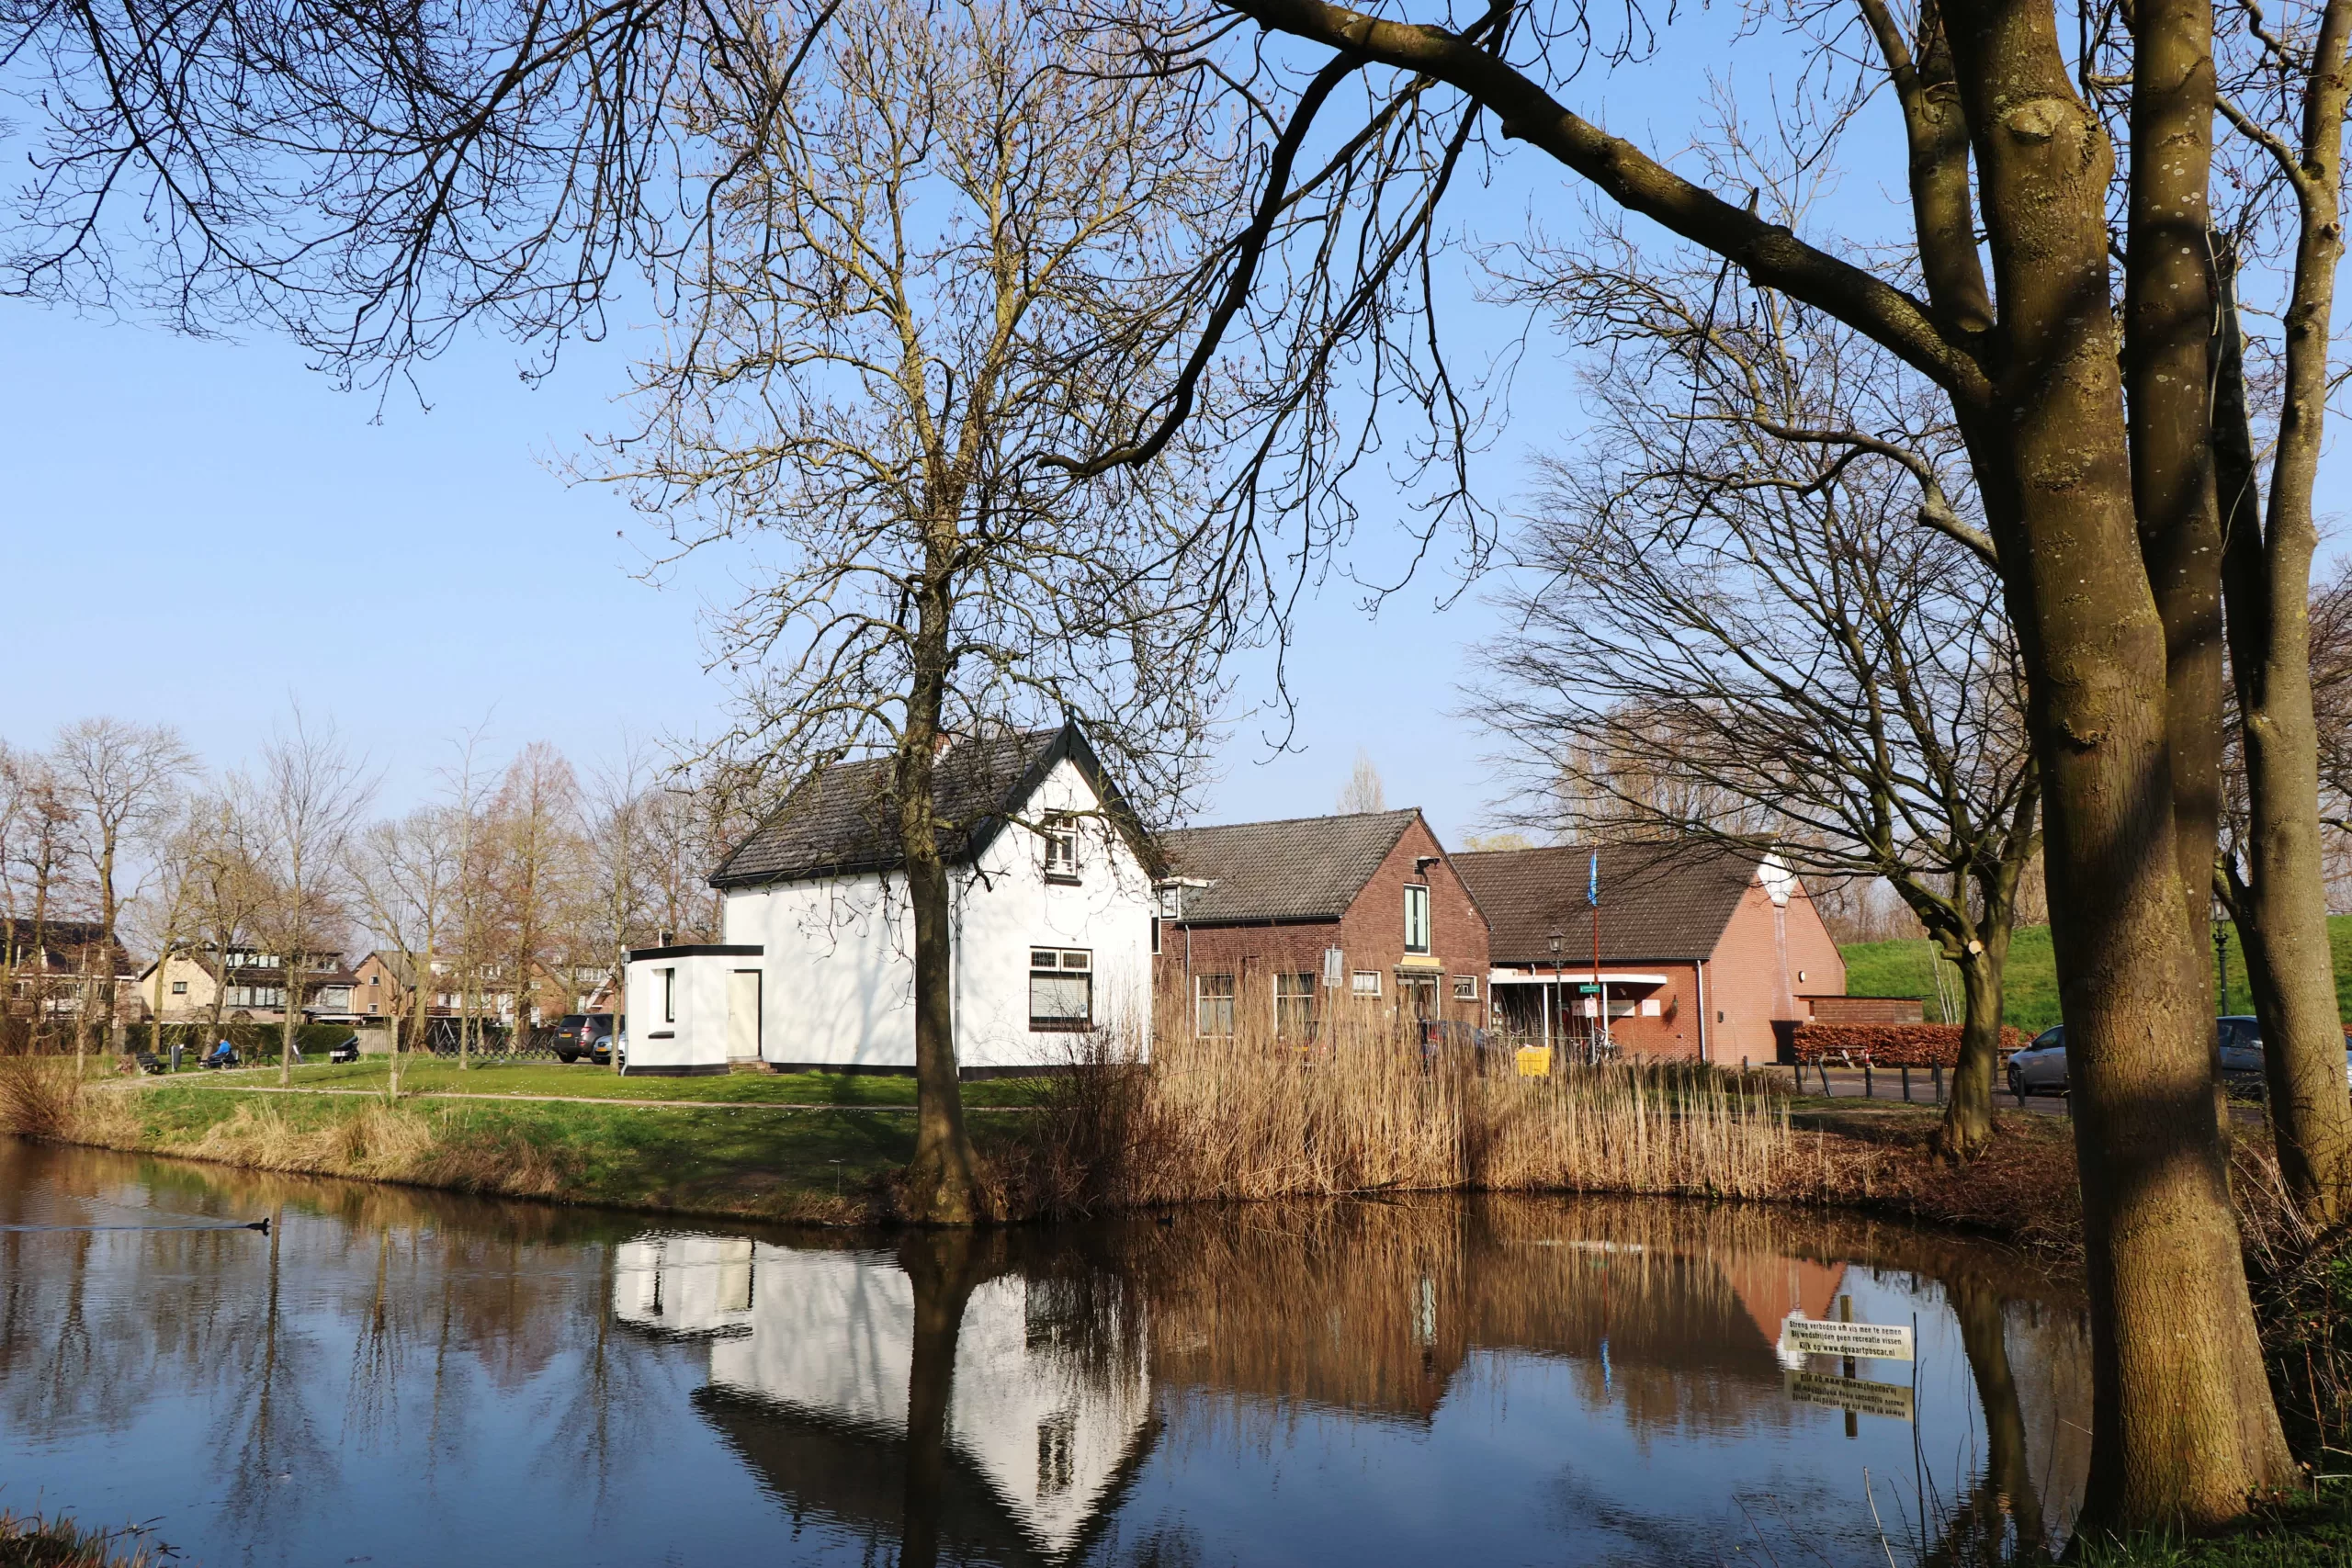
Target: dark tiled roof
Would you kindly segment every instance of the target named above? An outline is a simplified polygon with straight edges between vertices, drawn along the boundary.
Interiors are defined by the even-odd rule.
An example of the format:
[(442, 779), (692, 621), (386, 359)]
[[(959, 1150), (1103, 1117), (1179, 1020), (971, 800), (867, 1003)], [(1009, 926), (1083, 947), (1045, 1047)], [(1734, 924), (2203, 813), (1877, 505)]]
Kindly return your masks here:
[(1193, 829), (1162, 835), (1161, 844), (1170, 875), (1203, 880), (1211, 886), (1184, 889), (1183, 921), (1192, 924), (1337, 919), (1342, 915), (1419, 815), (1416, 809), (1311, 818)]
[[(833, 765), (805, 782), (731, 852), (709, 879), (712, 887), (728, 888), (894, 869), (902, 864), (890, 795), (893, 761), (887, 756)], [(951, 864), (965, 862), (981, 852), (1051, 769), (1066, 757), (1077, 764), (1133, 842), (1141, 848), (1141, 836), (1115, 787), (1107, 779), (1078, 725), (959, 741), (940, 759), (934, 791), (943, 854)]]
[[(1604, 963), (1708, 958), (1752, 878), (1758, 861), (1751, 855), (1694, 841), (1600, 845), (1601, 956)], [(1591, 956), (1591, 909), (1586, 899), (1591, 846), (1456, 853), (1451, 862), (1488, 918), (1492, 963), (1548, 963), (1550, 931), (1562, 931), (1566, 954)]]

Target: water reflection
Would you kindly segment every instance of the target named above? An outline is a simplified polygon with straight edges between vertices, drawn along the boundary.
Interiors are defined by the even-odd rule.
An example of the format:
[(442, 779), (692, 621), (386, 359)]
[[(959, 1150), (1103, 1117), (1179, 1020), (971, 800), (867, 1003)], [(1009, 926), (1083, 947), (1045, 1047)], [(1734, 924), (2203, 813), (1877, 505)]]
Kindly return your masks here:
[[(98, 1518), (151, 1518), (194, 1562), (635, 1562), (742, 1551), (789, 1562), (1415, 1562), (1467, 1558), (1643, 1563), (1770, 1555), (1783, 1562), (1976, 1563), (2036, 1558), (2063, 1545), (2087, 1461), (2087, 1351), (2075, 1297), (1996, 1248), (1901, 1227), (1690, 1205), (1543, 1201), (1341, 1203), (1184, 1213), (1159, 1222), (895, 1241), (658, 1229), (600, 1216), (0, 1145), (0, 1224), (276, 1218), (267, 1238), (253, 1232), (0, 1232), (0, 1504), (60, 1503)], [(1916, 1362), (1784, 1356), (1782, 1318), (1834, 1316), (1841, 1302), (1864, 1321), (1917, 1325)]]

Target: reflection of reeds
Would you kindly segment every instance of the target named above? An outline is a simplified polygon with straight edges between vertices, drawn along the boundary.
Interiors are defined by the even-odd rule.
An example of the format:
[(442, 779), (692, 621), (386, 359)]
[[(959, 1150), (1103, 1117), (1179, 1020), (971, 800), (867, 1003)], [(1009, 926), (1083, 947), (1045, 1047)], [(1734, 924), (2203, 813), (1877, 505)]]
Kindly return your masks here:
[(1786, 1195), (1793, 1160), (1785, 1105), (1761, 1081), (1690, 1064), (1572, 1066), (1543, 1077), (1519, 1077), (1507, 1057), (1481, 1060), (1463, 1047), (1426, 1054), (1384, 1014), (1340, 1009), (1306, 1049), (1245, 1024), (1234, 1037), (1210, 1039), (1163, 1027), (1148, 1063), (1105, 1044), (1085, 1069), (1057, 1081), (1057, 1101), (1026, 1172), (1031, 1203), (1048, 1211), (1220, 1199), (1469, 1189), (1761, 1197)]

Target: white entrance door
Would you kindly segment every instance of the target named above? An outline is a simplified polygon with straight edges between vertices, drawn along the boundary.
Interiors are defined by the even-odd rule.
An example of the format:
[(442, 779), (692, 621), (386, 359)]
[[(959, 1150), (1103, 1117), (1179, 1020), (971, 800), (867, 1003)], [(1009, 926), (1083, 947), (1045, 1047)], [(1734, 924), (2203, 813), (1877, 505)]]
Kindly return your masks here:
[(762, 992), (762, 973), (757, 969), (731, 971), (729, 977), (728, 1057), (730, 1062), (758, 1060), (760, 1055)]

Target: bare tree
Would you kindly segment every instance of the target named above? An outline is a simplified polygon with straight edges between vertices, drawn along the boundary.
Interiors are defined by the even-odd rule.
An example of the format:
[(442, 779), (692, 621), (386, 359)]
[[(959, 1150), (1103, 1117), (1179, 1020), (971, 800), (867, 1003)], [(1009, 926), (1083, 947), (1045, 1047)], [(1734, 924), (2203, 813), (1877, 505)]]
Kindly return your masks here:
[(540, 996), (556, 971), (558, 952), (568, 953), (571, 944), (560, 939), (575, 912), (582, 856), (577, 779), (570, 764), (550, 743), (527, 744), (507, 768), (489, 802), (486, 821), (487, 873), (503, 967), (512, 967), (514, 1041), (519, 1045), (537, 1023)]
[(332, 722), (312, 721), (298, 705), (262, 753), (260, 774), (252, 786), (252, 810), (273, 885), (264, 929), (279, 967), (282, 990), (280, 1084), (290, 1084), (308, 964), (323, 947), (335, 918), (334, 900), (347, 866), (350, 842), (374, 789), (360, 761), (351, 756)]
[(369, 927), (399, 954), (410, 991), (409, 1017), (395, 1021), (387, 1097), (398, 1099), (404, 1054), (429, 1048), (430, 1007), (444, 943), (455, 918), (463, 867), (462, 828), (448, 807), (427, 804), (400, 818), (372, 823), (356, 836), (351, 848), (350, 879), (358, 893)]
[[(1710, 273), (1664, 274), (1620, 254), (1595, 266), (1570, 260), (1544, 270), (1552, 303), (1612, 348), (1592, 378), (1597, 419), (1579, 455), (1550, 463), (1540, 507), (1519, 547), (1519, 585), (1501, 600), (1509, 630), (1482, 646), (1484, 718), (1518, 746), (1522, 777), (1554, 797), (1563, 832), (1730, 844), (1825, 877), (1884, 878), (1961, 974), (1964, 1004), (1960, 1063), (1936, 1145), (1951, 1159), (1972, 1159), (1989, 1144), (2006, 962), (2020, 873), (2038, 844), (2038, 780), (2026, 743), (2021, 670), (1962, 477), (1947, 487), (1960, 442), (1939, 421), (1904, 432), (1919, 411), (1881, 355), (1840, 328)], [(1882, 431), (1880, 452), (1789, 439), (1793, 431), (1868, 427)], [(1920, 527), (1922, 499), (1947, 513), (1947, 527)]]
[(653, 868), (651, 852), (657, 842), (649, 821), (662, 802), (650, 790), (651, 765), (644, 747), (624, 740), (618, 759), (594, 775), (591, 789), (588, 848), (593, 869), (594, 919), (577, 956), (584, 959), (592, 953), (605, 961), (613, 1019), (609, 1064), (616, 1076), (624, 1070), (621, 1027), (628, 954), (632, 936), (641, 928)]
[(107, 972), (101, 981), (102, 1005), (94, 1010), (85, 996), (77, 1021), (77, 1055), (92, 1011), (103, 1018), (108, 1048), (119, 1052), (122, 1043), (113, 969), (119, 921), (126, 893), (121, 882), (127, 856), (155, 848), (160, 830), (168, 822), (177, 788), (196, 771), (196, 760), (171, 726), (136, 726), (108, 716), (70, 723), (61, 731), (51, 750), (55, 768), (68, 800), (83, 818), (82, 847), (86, 855), (99, 911), (98, 949)]
[[(26, 1005), (28, 1043), (36, 1050), (48, 1039), (48, 1023), (59, 1009), (59, 978), (51, 970), (52, 953), (62, 949), (55, 940), (58, 923), (81, 919), (88, 909), (90, 888), (75, 873), (91, 861), (81, 835), (84, 825), (51, 758), (19, 750), (7, 757), (11, 829), (5, 859), (0, 859), (0, 897), (8, 914), (7, 949), (0, 957), (1, 1007), (13, 1010), (20, 1000)], [(78, 1061), (84, 1038), (77, 1020), (75, 1036)]]
[(967, 1224), (975, 1215), (975, 1173), (960, 1108), (948, 969), (949, 873), (940, 846), (964, 825), (942, 819), (933, 781), (950, 741), (1078, 715), (1141, 800), (1181, 795), (1216, 687), (1216, 653), (1248, 630), (1243, 585), (1256, 567), (1241, 541), (1208, 530), (1187, 489), (1183, 446), (1156, 468), (1078, 488), (1036, 456), (1097, 445), (1170, 383), (1199, 248), (1221, 220), (1223, 141), (1184, 83), (1125, 74), (1017, 0), (939, 10), (890, 2), (841, 9), (808, 38), (770, 37), (729, 76), (707, 76), (678, 108), (714, 145), (709, 241), (675, 280), (673, 352), (641, 371), (642, 431), (613, 445), (605, 475), (675, 524), (683, 548), (741, 533), (763, 551), (757, 585), (719, 626), (726, 663), (741, 675), (735, 748), (769, 764), (772, 799), (840, 758), (877, 753), (891, 760), (883, 812), (904, 859), (899, 881), (911, 916), (919, 1120), (906, 1201), (917, 1220)]
[(1360, 748), (1348, 781), (1340, 793), (1335, 810), (1340, 815), (1378, 813), (1385, 809), (1385, 792), (1382, 779), (1369, 754)]

